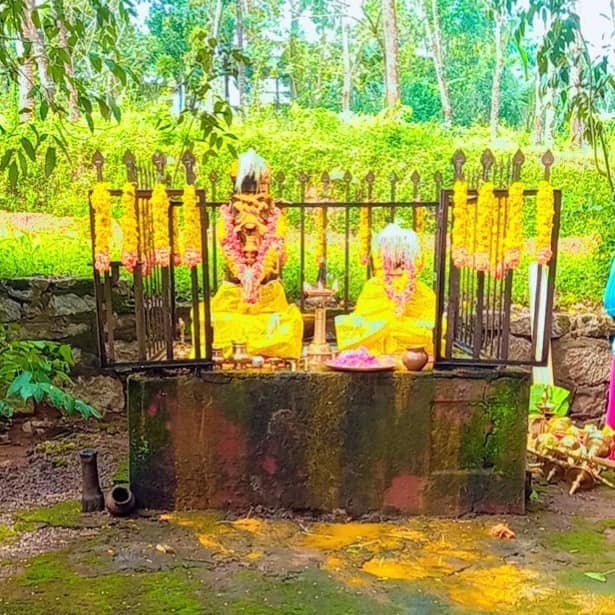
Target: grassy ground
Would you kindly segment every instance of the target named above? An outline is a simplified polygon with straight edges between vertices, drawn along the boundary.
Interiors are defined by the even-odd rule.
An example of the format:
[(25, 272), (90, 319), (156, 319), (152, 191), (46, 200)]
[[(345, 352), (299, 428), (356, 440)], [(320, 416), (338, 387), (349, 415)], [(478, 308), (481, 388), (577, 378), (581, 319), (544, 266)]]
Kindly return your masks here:
[[(571, 499), (557, 487), (550, 487), (540, 495), (542, 504), (526, 517), (503, 519), (485, 517), (463, 520), (413, 519), (379, 523), (316, 523), (299, 518), (273, 519), (243, 518), (233, 520), (214, 513), (155, 514), (117, 521), (102, 514), (80, 516), (75, 501), (17, 513), (9, 518), (0, 539), (0, 613), (38, 615), (141, 613), (151, 615), (172, 613), (226, 615), (349, 615), (525, 613), (606, 615), (615, 612), (615, 560), (614, 519), (606, 516), (615, 501), (610, 492), (594, 492), (591, 500), (582, 495)], [(511, 541), (491, 537), (488, 530), (499, 521), (507, 522), (518, 535)], [(38, 553), (21, 554), (20, 544), (42, 543)], [(60, 541), (49, 540), (48, 532), (65, 528)], [(604, 581), (587, 573), (605, 573)]]

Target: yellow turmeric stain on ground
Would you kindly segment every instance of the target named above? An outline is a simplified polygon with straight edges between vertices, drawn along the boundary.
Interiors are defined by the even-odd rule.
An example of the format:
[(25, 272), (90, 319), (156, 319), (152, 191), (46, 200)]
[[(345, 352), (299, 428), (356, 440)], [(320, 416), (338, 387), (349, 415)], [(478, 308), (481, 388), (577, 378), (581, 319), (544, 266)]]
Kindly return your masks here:
[(179, 513), (162, 517), (162, 519), (194, 531), (200, 544), (221, 558), (233, 557), (245, 562), (247, 566), (276, 566), (285, 561), (289, 568), (303, 568), (310, 561), (346, 587), (382, 590), (387, 582), (408, 582), (428, 593), (435, 593), (442, 600), (477, 613), (518, 613), (530, 614), (546, 612), (554, 599), (565, 599), (576, 615), (610, 615), (615, 612), (615, 597), (566, 588), (556, 590), (557, 581), (548, 574), (535, 572), (531, 567), (505, 563), (503, 555), (493, 548), (499, 541), (488, 536), (488, 527), (494, 520), (457, 521), (413, 519), (405, 523), (353, 523), (339, 524), (281, 521), (252, 518), (225, 521), (215, 514), (199, 513)]

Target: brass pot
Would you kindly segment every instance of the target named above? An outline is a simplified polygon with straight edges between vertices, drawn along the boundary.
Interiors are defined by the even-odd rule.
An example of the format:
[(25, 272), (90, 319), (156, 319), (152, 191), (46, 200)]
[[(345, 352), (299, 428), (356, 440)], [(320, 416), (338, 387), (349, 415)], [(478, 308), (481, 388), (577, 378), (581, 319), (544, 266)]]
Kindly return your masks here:
[(224, 353), (222, 348), (212, 348), (212, 361), (215, 368), (221, 368), (224, 361)]
[(414, 347), (408, 347), (402, 355), (402, 362), (408, 371), (415, 372), (419, 372), (425, 367), (428, 362), (429, 358), (423, 346), (416, 346)]
[(246, 365), (251, 362), (250, 356), (247, 351), (247, 342), (232, 342), (233, 352), (232, 359), (236, 367), (241, 367)]

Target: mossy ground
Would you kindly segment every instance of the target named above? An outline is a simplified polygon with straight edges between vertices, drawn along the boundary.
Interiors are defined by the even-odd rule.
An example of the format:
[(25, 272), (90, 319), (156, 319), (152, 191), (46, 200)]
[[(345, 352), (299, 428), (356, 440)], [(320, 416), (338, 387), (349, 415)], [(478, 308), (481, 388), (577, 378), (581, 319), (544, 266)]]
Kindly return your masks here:
[[(40, 554), (25, 560), (5, 556), (0, 548), (0, 614), (58, 615), (135, 613), (153, 615), (169, 613), (227, 615), (308, 615), (479, 614), (496, 613), (603, 615), (615, 613), (615, 578), (608, 574), (605, 583), (586, 577), (585, 572), (606, 572), (615, 567), (614, 519), (605, 515), (598, 519), (575, 515), (562, 516), (557, 507), (530, 516), (504, 519), (518, 533), (515, 540), (500, 540), (489, 536), (489, 528), (502, 519), (484, 517), (468, 520), (411, 519), (384, 523), (316, 523), (296, 519), (274, 520), (251, 518), (229, 520), (216, 513), (187, 513), (116, 520), (101, 516), (80, 516), (76, 501), (19, 513), (14, 520), (29, 525), (29, 540), (36, 541), (41, 528), (64, 527), (75, 533), (70, 544), (45, 545)], [(12, 539), (24, 530), (17, 522), (4, 533)], [(604, 503), (605, 511), (612, 508), (614, 497)]]

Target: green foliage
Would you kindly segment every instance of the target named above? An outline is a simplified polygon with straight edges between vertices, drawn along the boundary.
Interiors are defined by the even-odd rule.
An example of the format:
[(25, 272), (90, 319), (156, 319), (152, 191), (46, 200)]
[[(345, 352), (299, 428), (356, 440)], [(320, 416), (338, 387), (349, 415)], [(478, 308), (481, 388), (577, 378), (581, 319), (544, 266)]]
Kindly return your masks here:
[(27, 402), (46, 403), (70, 415), (78, 412), (83, 418), (100, 417), (98, 411), (89, 405), (64, 391), (60, 386), (72, 383), (68, 374), (74, 365), (74, 360), (70, 346), (46, 341), (22, 341), (13, 339), (13, 332), (5, 326), (0, 329), (0, 413), (0, 417), (10, 418), (17, 406)]

